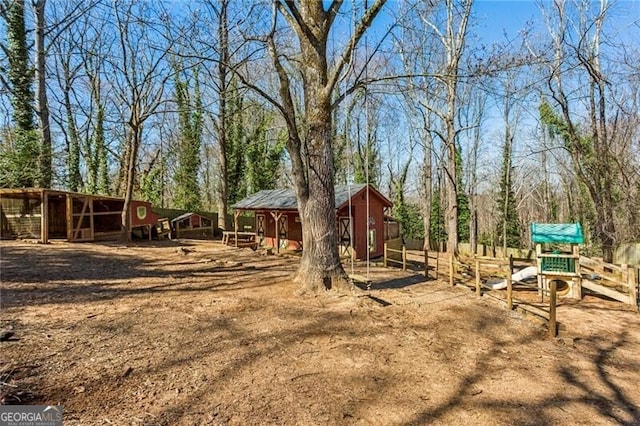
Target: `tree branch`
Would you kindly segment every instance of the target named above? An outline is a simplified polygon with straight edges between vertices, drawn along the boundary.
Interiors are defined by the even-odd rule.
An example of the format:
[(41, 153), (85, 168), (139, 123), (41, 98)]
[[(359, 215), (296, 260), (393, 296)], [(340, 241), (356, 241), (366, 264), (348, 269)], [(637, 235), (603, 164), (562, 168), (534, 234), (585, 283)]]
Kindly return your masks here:
[(350, 58), (351, 54), (369, 26), (370, 26), (386, 2), (386, 0), (376, 0), (372, 7), (367, 10), (361, 20), (358, 24), (347, 45), (329, 74), (327, 84), (324, 90), (327, 94), (332, 92), (339, 78), (341, 71)]

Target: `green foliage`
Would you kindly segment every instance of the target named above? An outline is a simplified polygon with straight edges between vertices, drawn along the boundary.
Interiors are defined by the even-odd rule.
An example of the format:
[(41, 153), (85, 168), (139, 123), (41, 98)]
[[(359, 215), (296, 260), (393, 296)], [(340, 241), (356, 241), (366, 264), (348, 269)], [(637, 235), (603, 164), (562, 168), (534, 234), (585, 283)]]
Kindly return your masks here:
[(478, 237), (478, 244), (481, 244), (487, 246), (492, 246), (496, 243), (494, 239), (495, 235), (491, 232), (482, 232)]
[(230, 119), (227, 129), (227, 149), (225, 153), (227, 157), (228, 199), (230, 204), (238, 201), (246, 196), (263, 189), (274, 189), (280, 174), (280, 166), (284, 155), (287, 138), (287, 134), (283, 131), (278, 134), (275, 141), (270, 141), (269, 129), (274, 121), (274, 114), (263, 106), (259, 104), (246, 101), (239, 90), (234, 89), (227, 105)]
[[(163, 157), (159, 162), (154, 161), (150, 168), (149, 172), (142, 176), (140, 186), (141, 195), (144, 200), (151, 202), (154, 207), (156, 206), (160, 207), (163, 206), (163, 190), (164, 188), (163, 175), (162, 171), (165, 166), (165, 161)], [(159, 155), (163, 155), (160, 152)], [(191, 211), (193, 210), (189, 209), (187, 210)]]
[(226, 127), (226, 148), (225, 152), (227, 163), (228, 197), (229, 204), (233, 204), (246, 196), (247, 192), (246, 182), (244, 178), (245, 154), (245, 150), (248, 144), (245, 128), (244, 106), (244, 100), (240, 92), (237, 88), (237, 83), (234, 79), (227, 102), (227, 111), (229, 120)]
[(287, 137), (286, 132), (282, 131), (279, 135), (275, 144), (268, 144), (266, 130), (271, 121), (269, 118), (263, 118), (252, 135), (246, 151), (246, 161), (245, 178), (247, 194), (253, 193), (263, 189), (271, 189), (275, 187), (279, 176), (280, 166), (286, 145)]
[(357, 141), (356, 146), (356, 152), (354, 158), (354, 183), (359, 184), (364, 184), (368, 183), (376, 186), (375, 184), (378, 180), (380, 172), (379, 168), (380, 158), (379, 149), (372, 134), (369, 134), (368, 140), (363, 144)]
[(13, 120), (18, 132), (17, 136), (18, 144), (22, 140), (27, 141), (32, 138), (26, 134), (34, 129), (34, 112), (33, 105), (34, 99), (32, 87), (34, 78), (34, 71), (29, 65), (29, 53), (26, 34), (24, 11), (24, 0), (16, 0), (8, 3), (7, 18), (7, 35), (8, 47), (6, 52), (9, 64), (8, 78), (11, 89), (11, 104), (13, 108)]
[(424, 226), (420, 206), (416, 204), (404, 203), (397, 207), (399, 208), (394, 208), (394, 215), (401, 225), (402, 234), (403, 238), (412, 239), (417, 239), (424, 238)]
[(179, 141), (178, 145), (177, 168), (174, 176), (175, 188), (174, 203), (176, 207), (191, 211), (201, 209), (201, 200), (198, 179), (198, 173), (201, 161), (201, 149), (203, 118), (202, 113), (203, 109), (199, 84), (199, 76), (197, 70), (194, 76), (193, 102), (189, 93), (189, 86), (187, 81), (181, 81), (177, 71), (175, 80), (176, 100), (178, 108)]
[(40, 151), (38, 134), (35, 130), (33, 105), (34, 99), (32, 87), (34, 78), (34, 73), (29, 64), (29, 54), (25, 24), (25, 5), (23, 0), (7, 2), (6, 17), (7, 43), (5, 52), (8, 62), (7, 80), (10, 91), (10, 98), (12, 109), (12, 121), (14, 126), (12, 130), (7, 130), (0, 144), (0, 187), (35, 187), (39, 179), (39, 163)]
[(564, 143), (566, 148), (572, 152), (577, 148), (585, 159), (593, 159), (594, 154), (593, 147), (593, 141), (591, 137), (587, 136), (574, 136), (579, 134), (579, 131), (572, 132), (569, 124), (559, 116), (547, 102), (543, 100), (539, 107), (539, 112), (542, 123), (545, 125), (551, 137), (559, 137)]
[(440, 200), (441, 198), (440, 187), (433, 191), (431, 206), (431, 224), (430, 228), (431, 241), (439, 245), (447, 240), (447, 235), (445, 225), (444, 212)]
[(37, 132), (33, 130), (26, 132), (16, 129), (13, 131), (7, 131), (0, 140), (0, 187), (10, 188), (25, 187), (34, 187), (39, 178), (38, 172), (39, 159), (39, 140)]
[(68, 149), (68, 159), (67, 163), (68, 168), (67, 185), (70, 191), (77, 192), (81, 185), (80, 162), (80, 141), (79, 136), (76, 130), (75, 120), (72, 113), (71, 109), (67, 108), (66, 112), (67, 118), (67, 131), (69, 144)]
[(95, 120), (95, 124), (93, 133), (88, 139), (86, 143), (86, 153), (87, 173), (88, 177), (86, 187), (87, 192), (92, 193), (109, 194), (109, 179), (108, 172), (107, 153), (104, 136), (104, 107), (98, 104)]
[(464, 187), (463, 178), (462, 156), (460, 147), (456, 145), (456, 172), (457, 180), (456, 184), (457, 192), (457, 197), (458, 219), (457, 224), (458, 242), (468, 242), (470, 237), (470, 230), (469, 226), (471, 213), (469, 207), (469, 199)]
[(109, 182), (107, 152), (104, 136), (104, 109), (101, 104), (98, 108), (96, 119), (96, 126), (94, 138), (95, 159), (98, 165), (97, 170), (97, 189), (100, 194), (109, 194)]

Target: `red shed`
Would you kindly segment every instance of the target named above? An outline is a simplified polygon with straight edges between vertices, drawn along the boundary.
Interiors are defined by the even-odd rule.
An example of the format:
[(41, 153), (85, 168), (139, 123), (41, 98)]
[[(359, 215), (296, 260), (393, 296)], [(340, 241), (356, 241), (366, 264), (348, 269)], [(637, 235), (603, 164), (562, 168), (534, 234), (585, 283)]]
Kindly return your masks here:
[[(352, 255), (357, 259), (366, 259), (368, 247), (370, 257), (377, 257), (383, 255), (384, 245), (384, 224), (385, 210), (393, 204), (372, 186), (364, 184), (335, 186), (336, 223), (340, 255)], [(255, 212), (255, 229), (258, 242), (263, 246), (294, 250), (302, 250), (302, 230), (295, 192), (291, 189), (281, 189), (277, 190), (262, 190), (240, 201), (232, 206), (236, 217), (243, 211)]]

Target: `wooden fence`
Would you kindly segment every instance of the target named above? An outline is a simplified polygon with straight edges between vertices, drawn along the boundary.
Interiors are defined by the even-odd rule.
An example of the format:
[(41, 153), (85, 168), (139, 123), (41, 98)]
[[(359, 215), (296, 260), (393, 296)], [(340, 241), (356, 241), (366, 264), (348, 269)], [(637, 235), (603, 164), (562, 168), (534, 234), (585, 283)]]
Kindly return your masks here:
[(582, 286), (590, 290), (627, 304), (638, 307), (638, 268), (624, 264), (620, 265), (609, 264), (600, 260), (580, 256), (580, 265), (581, 269), (589, 277), (582, 280)]
[(384, 248), (383, 263), (384, 267), (388, 267), (390, 263), (393, 263), (402, 265), (402, 270), (405, 271), (407, 270), (407, 250), (405, 244), (400, 244), (401, 248), (399, 249), (390, 247), (397, 247), (397, 244), (394, 244), (394, 240), (391, 240), (384, 243)]
[[(384, 259), (384, 267), (400, 265), (403, 270), (411, 269), (424, 272), (426, 278), (447, 279), (451, 286), (458, 284), (472, 288), (478, 296), (488, 295), (502, 301), (509, 310), (516, 309), (528, 315), (533, 315), (545, 321), (551, 336), (556, 336), (559, 326), (556, 316), (558, 290), (556, 280), (550, 281), (548, 289), (539, 288), (537, 283), (527, 284), (520, 282), (516, 284), (511, 280), (515, 270), (535, 265), (535, 260), (529, 257), (515, 257), (511, 254), (508, 258), (476, 257), (458, 258), (447, 253), (423, 250), (422, 254), (408, 251), (402, 240), (385, 242)], [(588, 276), (581, 280), (582, 287), (594, 292), (631, 305), (638, 309), (638, 294), (639, 276), (637, 268), (626, 265), (619, 266), (580, 256), (580, 270)], [(506, 294), (492, 289), (483, 279), (483, 275), (503, 277), (506, 281)], [(536, 291), (541, 299), (535, 302), (514, 298), (514, 287)], [(607, 283), (599, 284), (593, 281), (597, 279)]]

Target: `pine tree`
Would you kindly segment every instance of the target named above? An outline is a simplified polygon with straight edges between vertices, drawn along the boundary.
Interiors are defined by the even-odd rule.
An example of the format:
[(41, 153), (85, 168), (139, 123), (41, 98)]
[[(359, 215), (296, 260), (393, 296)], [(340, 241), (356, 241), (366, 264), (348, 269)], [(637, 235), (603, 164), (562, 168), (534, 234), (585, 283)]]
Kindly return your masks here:
[(521, 227), (517, 213), (515, 195), (513, 189), (513, 168), (511, 158), (511, 140), (507, 138), (503, 150), (503, 161), (500, 184), (500, 191), (498, 195), (497, 202), (498, 219), (496, 231), (497, 240), (502, 242), (503, 247), (520, 247), (520, 229)]
[(279, 175), (280, 167), (284, 153), (286, 142), (286, 132), (280, 132), (274, 145), (268, 142), (267, 135), (267, 130), (272, 121), (272, 114), (267, 113), (263, 110), (255, 129), (251, 135), (248, 143), (246, 155), (246, 187), (248, 193), (253, 193), (263, 189), (272, 189), (276, 186)]
[(8, 43), (6, 53), (9, 65), (8, 75), (13, 113), (12, 119), (14, 126), (12, 134), (5, 141), (2, 147), (2, 169), (0, 173), (0, 186), (13, 187), (35, 186), (38, 180), (39, 160), (40, 149), (34, 123), (34, 103), (33, 87), (34, 74), (29, 62), (29, 51), (27, 42), (23, 0), (16, 0), (8, 3), (7, 10), (7, 39)]
[(178, 106), (179, 128), (178, 162), (174, 180), (176, 184), (174, 202), (177, 208), (194, 211), (201, 209), (201, 200), (198, 182), (198, 174), (201, 159), (200, 155), (202, 135), (202, 105), (198, 72), (194, 74), (193, 105), (189, 93), (188, 82), (180, 80), (178, 71), (176, 74), (175, 82), (176, 102)]
[(277, 136), (275, 142), (271, 142), (268, 131), (273, 121), (274, 114), (262, 105), (245, 99), (241, 91), (237, 89), (233, 81), (231, 95), (227, 103), (229, 120), (227, 130), (227, 156), (228, 186), (229, 202), (233, 203), (259, 190), (275, 188), (279, 175), (279, 170), (284, 154), (287, 138), (286, 132), (280, 132)]
[(457, 195), (458, 217), (457, 227), (458, 231), (458, 242), (468, 242), (470, 235), (470, 227), (469, 229), (470, 216), (469, 201), (467, 193), (464, 187), (463, 178), (463, 173), (461, 149), (457, 145), (456, 152), (456, 167), (457, 189), (456, 191)]
[(19, 131), (28, 132), (34, 130), (33, 87), (34, 76), (33, 71), (29, 64), (29, 52), (27, 44), (24, 10), (24, 0), (14, 0), (9, 3), (7, 17), (7, 28), (8, 50), (7, 55), (9, 63), (9, 69), (8, 76), (11, 87), (11, 102), (13, 109), (13, 121)]

